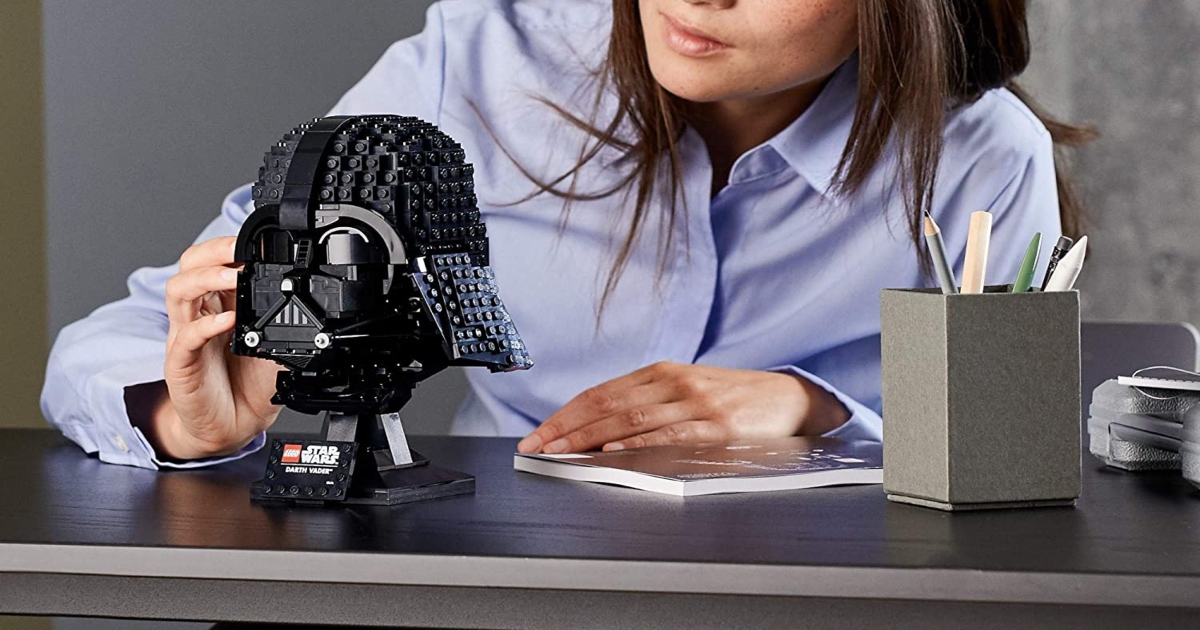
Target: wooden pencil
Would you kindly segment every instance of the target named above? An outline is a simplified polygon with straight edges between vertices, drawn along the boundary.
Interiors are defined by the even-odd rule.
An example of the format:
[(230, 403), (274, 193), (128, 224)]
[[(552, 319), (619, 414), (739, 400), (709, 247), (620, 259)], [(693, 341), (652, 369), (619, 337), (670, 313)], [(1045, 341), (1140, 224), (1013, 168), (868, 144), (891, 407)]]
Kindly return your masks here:
[(982, 293), (986, 280), (986, 271), (992, 223), (992, 213), (984, 211), (978, 211), (971, 214), (963, 273), (962, 294), (975, 294)]

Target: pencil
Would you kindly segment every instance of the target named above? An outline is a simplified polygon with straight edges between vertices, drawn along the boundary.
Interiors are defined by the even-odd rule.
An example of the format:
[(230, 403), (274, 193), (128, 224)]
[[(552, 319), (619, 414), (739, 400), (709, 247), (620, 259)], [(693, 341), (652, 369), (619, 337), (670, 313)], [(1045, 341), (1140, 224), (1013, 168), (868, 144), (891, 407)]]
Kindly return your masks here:
[(1041, 287), (1044, 291), (1059, 262), (1069, 251), (1072, 247), (1074, 242), (1072, 238), (1065, 236), (1060, 236), (1056, 244), (1052, 249), (1043, 281)]
[(943, 294), (954, 294), (958, 292), (956, 279), (947, 259), (944, 241), (939, 228), (928, 211), (925, 211), (924, 226), (924, 232), (935, 271), (937, 275)]
[(982, 293), (985, 285), (988, 254), (992, 221), (992, 213), (984, 211), (978, 211), (971, 214), (965, 257), (962, 293), (967, 294), (975, 294)]

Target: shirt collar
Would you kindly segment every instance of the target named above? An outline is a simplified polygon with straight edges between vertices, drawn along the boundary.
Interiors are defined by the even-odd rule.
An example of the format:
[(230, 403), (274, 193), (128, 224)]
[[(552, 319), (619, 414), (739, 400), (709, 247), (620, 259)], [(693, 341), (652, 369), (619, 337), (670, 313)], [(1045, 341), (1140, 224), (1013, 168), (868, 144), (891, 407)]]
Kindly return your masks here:
[(791, 168), (804, 178), (819, 192), (826, 195), (833, 194), (830, 189), (840, 159), (848, 141), (856, 107), (858, 75), (858, 56), (857, 51), (831, 75), (815, 100), (797, 119), (767, 142), (787, 163)]

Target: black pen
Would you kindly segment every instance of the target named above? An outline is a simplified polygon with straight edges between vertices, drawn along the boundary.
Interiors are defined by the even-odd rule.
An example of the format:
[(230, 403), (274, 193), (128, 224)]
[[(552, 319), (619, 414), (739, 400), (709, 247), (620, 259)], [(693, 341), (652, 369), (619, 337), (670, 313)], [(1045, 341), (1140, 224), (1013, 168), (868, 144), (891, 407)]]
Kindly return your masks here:
[(1041, 288), (1044, 290), (1058, 264), (1071, 248), (1075, 242), (1070, 237), (1060, 236), (1051, 253), (1046, 272)]

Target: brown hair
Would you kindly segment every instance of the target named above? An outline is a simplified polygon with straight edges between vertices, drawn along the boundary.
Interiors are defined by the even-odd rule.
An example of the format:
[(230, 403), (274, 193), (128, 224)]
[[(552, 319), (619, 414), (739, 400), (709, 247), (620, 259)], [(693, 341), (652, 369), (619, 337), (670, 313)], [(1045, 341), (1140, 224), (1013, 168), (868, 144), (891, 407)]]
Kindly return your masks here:
[[(859, 57), (858, 98), (850, 135), (836, 170), (835, 186), (842, 193), (855, 193), (865, 182), (889, 146), (897, 151), (908, 226), (924, 273), (930, 274), (921, 231), (923, 211), (929, 209), (942, 148), (946, 108), (969, 104), (993, 88), (1006, 87), (1019, 97), (1048, 129), (1056, 148), (1056, 176), (1063, 234), (1076, 238), (1082, 230), (1083, 208), (1065, 173), (1062, 150), (1088, 142), (1096, 136), (1093, 128), (1074, 126), (1051, 118), (1013, 80), (1029, 65), (1030, 49), (1024, 0), (858, 0)], [(676, 143), (686, 127), (686, 102), (663, 89), (652, 76), (647, 59), (637, 0), (614, 0), (612, 33), (605, 62), (597, 71), (596, 107), (587, 119), (544, 99), (539, 99), (589, 136), (572, 167), (552, 180), (543, 179), (516, 165), (537, 186), (531, 197), (545, 192), (564, 199), (564, 226), (573, 201), (603, 198), (622, 191), (633, 196), (633, 217), (609, 274), (599, 306), (601, 311), (621, 277), (657, 194), (664, 194), (664, 212), (658, 217), (668, 234), (659, 251), (661, 272), (680, 213), (682, 166)], [(609, 188), (584, 192), (577, 189), (580, 170), (606, 147), (616, 148), (627, 168), (621, 178)], [(614, 92), (619, 106), (611, 120), (597, 121), (600, 99)]]

